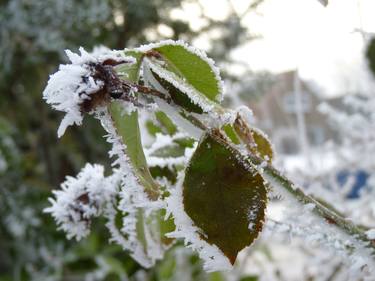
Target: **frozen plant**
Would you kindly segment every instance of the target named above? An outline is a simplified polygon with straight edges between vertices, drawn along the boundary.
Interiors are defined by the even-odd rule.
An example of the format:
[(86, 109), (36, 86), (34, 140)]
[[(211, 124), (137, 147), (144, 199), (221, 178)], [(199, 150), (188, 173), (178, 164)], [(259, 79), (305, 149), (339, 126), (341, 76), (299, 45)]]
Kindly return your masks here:
[[(282, 197), (290, 203), (292, 214), (296, 218), (290, 226), (293, 232), (314, 240), (324, 246), (328, 245), (345, 255), (349, 264), (363, 269), (372, 274), (375, 250), (371, 237), (360, 228), (306, 194), (272, 166), (274, 156), (272, 146), (266, 135), (250, 123), (251, 110), (242, 106), (235, 111), (221, 106), (223, 95), (223, 85), (218, 68), (205, 54), (181, 41), (169, 40), (122, 51), (107, 50), (90, 54), (82, 49), (80, 55), (67, 52), (72, 64), (60, 66), (59, 71), (52, 75), (43, 96), (52, 107), (66, 113), (58, 132), (61, 137), (68, 125), (81, 125), (85, 113), (94, 115), (101, 123), (107, 133), (106, 140), (113, 145), (109, 155), (114, 158), (112, 175), (104, 178), (101, 166), (86, 166), (76, 179), (70, 178), (62, 186), (63, 190), (56, 192), (51, 207), (46, 210), (52, 214), (60, 227), (71, 237), (81, 238), (88, 235), (90, 219), (104, 215), (113, 241), (120, 244), (144, 267), (151, 267), (177, 239), (182, 239), (187, 247), (197, 251), (207, 271), (230, 270), (241, 250), (251, 245), (261, 232), (266, 218), (265, 214), (268, 198), (273, 196)], [(154, 143), (147, 147), (142, 144), (139, 120), (144, 120), (150, 118), (144, 123), (150, 134), (155, 136)], [(313, 231), (306, 229), (305, 222), (314, 225)], [(278, 231), (278, 226), (274, 227), (270, 231)], [(103, 196), (97, 196), (100, 189)]]

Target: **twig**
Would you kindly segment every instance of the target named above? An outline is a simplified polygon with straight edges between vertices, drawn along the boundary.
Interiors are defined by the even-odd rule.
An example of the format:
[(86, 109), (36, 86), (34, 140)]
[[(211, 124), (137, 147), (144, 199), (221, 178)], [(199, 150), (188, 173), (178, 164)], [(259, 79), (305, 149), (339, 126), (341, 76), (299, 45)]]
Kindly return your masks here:
[[(368, 238), (362, 229), (349, 220), (344, 218), (334, 211), (327, 208), (309, 195), (305, 194), (301, 188), (296, 187), (294, 183), (290, 181), (287, 177), (283, 175), (270, 164), (264, 164), (264, 160), (250, 152), (245, 155), (240, 151), (238, 147), (231, 142), (224, 134), (221, 130), (210, 128), (193, 115), (190, 115), (189, 121), (194, 125), (207, 132), (210, 133), (213, 138), (224, 145), (228, 146), (240, 157), (247, 161), (250, 161), (254, 166), (262, 165), (263, 170), (265, 175), (270, 178), (302, 204), (314, 204), (313, 213), (328, 223), (331, 224), (341, 231), (358, 240), (363, 242), (368, 247), (372, 248), (374, 255), (375, 253), (375, 241)], [(148, 94), (164, 99), (167, 103), (173, 103), (166, 95), (156, 90), (142, 86), (141, 87), (137, 86), (141, 93)], [(244, 135), (246, 132), (245, 128), (243, 125)]]

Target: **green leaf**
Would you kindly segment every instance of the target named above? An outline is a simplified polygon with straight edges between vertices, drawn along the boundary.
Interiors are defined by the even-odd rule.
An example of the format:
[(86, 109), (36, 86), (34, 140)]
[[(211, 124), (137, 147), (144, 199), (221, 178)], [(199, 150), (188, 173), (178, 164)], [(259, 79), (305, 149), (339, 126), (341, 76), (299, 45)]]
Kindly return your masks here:
[(222, 127), (222, 128), (225, 133), (230, 140), (235, 144), (240, 144), (240, 141), (232, 125), (231, 124), (227, 124)]
[(208, 281), (224, 281), (226, 280), (221, 272), (213, 272), (211, 273), (210, 273), (208, 277)]
[[(139, 178), (141, 184), (152, 199), (156, 199), (158, 195), (158, 186), (154, 181), (148, 168), (142, 145), (138, 119), (138, 113), (136, 110), (128, 114), (124, 113), (124, 109), (121, 102), (115, 100), (108, 106), (114, 125), (126, 148), (126, 153), (129, 158), (138, 178)], [(135, 51), (126, 50), (124, 55), (131, 56), (136, 59), (136, 63), (132, 65), (119, 65), (116, 70), (122, 79), (131, 81), (132, 82), (138, 82), (140, 69), (143, 58), (143, 53)]]
[(165, 113), (161, 111), (157, 111), (156, 113), (155, 111), (155, 116), (160, 125), (164, 128), (169, 135), (173, 135), (177, 132), (177, 128), (175, 124), (173, 122)]
[(175, 240), (176, 239), (166, 237), (165, 234), (172, 232), (175, 230), (175, 226), (174, 221), (172, 217), (170, 217), (166, 220), (164, 220), (166, 214), (166, 210), (164, 209), (163, 209), (159, 211), (158, 218), (159, 228), (161, 240), (162, 243), (167, 246), (171, 245)]
[(153, 136), (156, 136), (156, 134), (161, 133), (162, 133), (162, 129), (158, 126), (151, 120), (147, 120), (145, 123), (145, 126), (149, 134)]
[(274, 155), (272, 145), (268, 139), (263, 132), (258, 129), (253, 127), (251, 130), (255, 144), (256, 144), (256, 150), (261, 158), (265, 159), (270, 162), (272, 162)]
[[(260, 130), (254, 127), (250, 127), (248, 123), (240, 116), (238, 116), (233, 124), (233, 128), (236, 134), (247, 147), (250, 152), (267, 161), (270, 163), (272, 162), (274, 155), (273, 149), (272, 145), (265, 134)], [(237, 144), (232, 138), (228, 135), (235, 144)]]
[[(133, 169), (139, 181), (151, 199), (157, 199), (159, 195), (159, 187), (153, 178), (147, 164), (142, 145), (138, 119), (138, 112), (134, 111), (130, 113), (126, 113), (121, 102), (117, 101), (113, 101), (109, 106), (109, 110), (115, 127), (122, 141), (126, 147), (125, 152), (129, 158)], [(165, 237), (165, 231), (170, 231), (174, 226), (173, 220), (164, 221), (165, 210), (160, 210), (146, 216), (145, 212), (142, 208), (138, 208), (136, 215), (137, 220), (136, 225), (137, 238), (142, 245), (145, 253), (147, 255), (149, 240), (159, 241), (168, 246), (173, 240)], [(122, 79), (128, 80), (134, 82), (138, 81), (140, 67), (143, 54), (135, 52), (126, 52), (126, 55), (131, 55), (137, 59), (137, 63), (129, 67), (124, 67), (116, 69), (120, 73)], [(146, 231), (150, 235), (146, 236)]]
[(154, 178), (162, 178), (164, 177), (173, 184), (175, 184), (177, 180), (177, 172), (178, 172), (176, 168), (171, 169), (168, 167), (163, 167), (155, 166), (150, 168), (151, 173)]
[(176, 126), (171, 120), (165, 113), (161, 111), (157, 111), (156, 113), (155, 111), (155, 117), (156, 121), (152, 120), (147, 120), (145, 124), (146, 127), (149, 133), (150, 134), (154, 136), (158, 133), (162, 133), (170, 135), (173, 135), (178, 131)]
[(167, 69), (173, 72), (184, 80), (184, 79), (196, 89), (203, 94), (209, 99), (213, 101), (217, 101), (221, 99), (220, 95), (222, 91), (219, 79), (215, 73), (211, 63), (208, 62), (208, 59), (191, 48), (184, 45), (168, 44), (153, 49), (161, 54), (162, 58), (167, 64)]
[(153, 199), (156, 199), (158, 195), (158, 185), (154, 181), (149, 171), (141, 142), (141, 138), (138, 121), (138, 112), (134, 111), (129, 114), (124, 113), (123, 107), (119, 101), (113, 101), (109, 106), (110, 113), (117, 131), (126, 147), (126, 152), (131, 162), (132, 166), (136, 173), (136, 174), (145, 190)]
[(152, 74), (154, 77), (160, 84), (165, 90), (167, 90), (172, 99), (174, 103), (182, 107), (188, 111), (188, 112), (192, 112), (202, 114), (203, 112), (202, 108), (198, 105), (193, 103), (192, 101), (187, 94), (181, 91), (173, 85), (173, 84), (162, 78), (157, 74), (153, 71), (151, 70)]
[(143, 57), (143, 53), (134, 51), (127, 50), (124, 52), (126, 56), (130, 56), (136, 59), (136, 63), (134, 64), (121, 64), (115, 67), (115, 69), (117, 73), (121, 79), (133, 82), (137, 82), (139, 78), (140, 67), (142, 63)]
[(208, 133), (203, 138), (199, 144), (187, 168), (183, 186), (183, 201), (185, 210), (197, 227), (202, 230), (201, 237), (209, 243), (217, 246), (228, 258), (232, 264), (235, 262), (238, 252), (245, 247), (251, 244), (261, 231), (264, 219), (267, 196), (267, 192), (263, 178), (248, 162), (244, 163), (236, 152), (229, 147), (219, 142)]
[[(194, 139), (185, 137), (184, 137), (174, 139), (172, 143), (164, 145), (156, 150), (150, 154), (150, 156), (159, 158), (166, 159), (176, 158), (184, 156), (187, 148), (192, 148), (195, 142)], [(158, 165), (150, 167), (151, 174), (155, 178), (161, 178), (165, 177), (168, 180), (173, 184), (175, 184), (177, 179), (178, 171), (184, 169), (184, 165), (175, 163), (171, 166), (169, 165), (162, 167), (158, 166)]]

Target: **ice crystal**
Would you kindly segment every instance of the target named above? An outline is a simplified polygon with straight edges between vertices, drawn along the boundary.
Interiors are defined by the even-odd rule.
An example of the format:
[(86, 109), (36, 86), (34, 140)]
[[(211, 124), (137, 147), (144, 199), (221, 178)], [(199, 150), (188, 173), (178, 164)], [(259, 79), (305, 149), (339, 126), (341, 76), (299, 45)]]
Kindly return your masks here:
[(83, 118), (80, 106), (84, 100), (90, 100), (92, 94), (98, 92), (104, 85), (103, 81), (93, 78), (92, 63), (99, 63), (110, 59), (117, 62), (123, 61), (134, 62), (134, 59), (126, 57), (119, 51), (111, 51), (104, 48), (97, 49), (91, 54), (87, 52), (81, 46), (79, 55), (68, 50), (65, 51), (71, 63), (58, 66), (59, 70), (51, 76), (43, 93), (43, 99), (55, 109), (66, 113), (58, 129), (58, 138), (63, 135), (67, 127), (74, 124), (81, 125)]
[(72, 177), (68, 176), (65, 181), (61, 184), (61, 190), (52, 191), (56, 198), (48, 198), (52, 205), (43, 211), (50, 214), (54, 217), (60, 229), (67, 233), (68, 239), (75, 237), (78, 241), (89, 234), (90, 230), (91, 219), (102, 214), (106, 206), (112, 199), (116, 187), (111, 180), (104, 177), (104, 170), (103, 166), (95, 164), (87, 164), (76, 177)]

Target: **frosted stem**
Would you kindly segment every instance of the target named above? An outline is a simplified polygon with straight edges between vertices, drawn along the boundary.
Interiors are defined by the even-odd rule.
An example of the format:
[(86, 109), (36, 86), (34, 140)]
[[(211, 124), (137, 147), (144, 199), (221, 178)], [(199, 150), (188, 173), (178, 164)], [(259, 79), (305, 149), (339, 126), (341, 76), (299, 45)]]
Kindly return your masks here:
[[(309, 204), (314, 204), (315, 206), (312, 211), (313, 213), (326, 222), (336, 227), (338, 231), (341, 231), (359, 241), (363, 242), (367, 247), (371, 248), (373, 255), (375, 255), (375, 241), (368, 238), (364, 230), (353, 223), (349, 220), (342, 217), (333, 210), (329, 209), (310, 196), (304, 193), (302, 189), (295, 186), (296, 185), (283, 175), (269, 163), (265, 164), (263, 159), (262, 159), (250, 152), (245, 155), (240, 151), (238, 147), (228, 140), (220, 130), (210, 128), (194, 116), (190, 115), (189, 121), (201, 129), (207, 132), (210, 132), (213, 138), (227, 146), (229, 146), (241, 157), (246, 161), (250, 160), (252, 164), (262, 166), (264, 175), (275, 183), (293, 197), (300, 203), (304, 205)], [(247, 127), (243, 126), (239, 126), (238, 128), (243, 131), (243, 135), (246, 135)], [(159, 92), (157, 90), (152, 89), (143, 93), (147, 94)], [(170, 99), (165, 99), (166, 102), (171, 103)], [(247, 139), (242, 139), (242, 140), (246, 143)], [(162, 93), (156, 95), (161, 97)], [(143, 91), (139, 87), (138, 90)], [(222, 112), (225, 112), (224, 107)]]
[[(324, 220), (328, 223), (335, 226), (340, 230), (354, 238), (365, 243), (365, 244), (372, 248), (373, 255), (375, 253), (375, 241), (368, 238), (363, 229), (354, 224), (349, 220), (344, 218), (337, 213), (333, 210), (329, 209), (323, 205), (315, 199), (308, 195), (304, 193), (302, 189), (295, 186), (295, 184), (289, 180), (286, 176), (283, 175), (268, 162), (265, 166), (264, 160), (255, 155), (251, 153), (247, 153), (246, 157), (248, 157), (253, 164), (262, 166), (263, 172), (267, 178), (269, 178), (280, 187), (286, 191), (298, 201), (302, 204), (314, 204), (315, 206), (312, 211), (313, 213)], [(247, 128), (243, 127), (241, 128), (246, 132)]]

